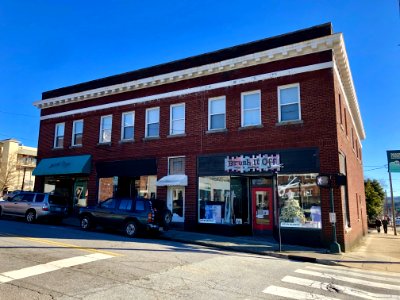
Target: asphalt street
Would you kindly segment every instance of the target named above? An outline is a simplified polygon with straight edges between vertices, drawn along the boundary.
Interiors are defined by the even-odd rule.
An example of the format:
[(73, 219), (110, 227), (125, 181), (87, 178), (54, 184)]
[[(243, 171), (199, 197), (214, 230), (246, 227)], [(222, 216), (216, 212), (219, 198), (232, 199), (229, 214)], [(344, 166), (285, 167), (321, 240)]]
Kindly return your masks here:
[(390, 274), (383, 272), (370, 272), (340, 267), (297, 262), (271, 257), (212, 249), (201, 246), (162, 240), (155, 237), (130, 239), (114, 232), (84, 232), (76, 228), (43, 224), (27, 224), (21, 221), (2, 219), (0, 223), (0, 299), (174, 299), (303, 299), (358, 299), (400, 299), (400, 289), (398, 285), (400, 274)]

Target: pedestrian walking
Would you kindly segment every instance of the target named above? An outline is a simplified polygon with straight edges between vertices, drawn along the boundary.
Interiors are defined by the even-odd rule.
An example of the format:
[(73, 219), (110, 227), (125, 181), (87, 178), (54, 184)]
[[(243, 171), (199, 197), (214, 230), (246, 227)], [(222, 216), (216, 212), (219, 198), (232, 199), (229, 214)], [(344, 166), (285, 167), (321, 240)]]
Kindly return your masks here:
[(379, 234), (380, 232), (381, 229), (380, 228), (382, 225), (382, 221), (378, 218), (377, 217), (375, 223), (377, 231)]
[(385, 234), (387, 234), (388, 224), (389, 222), (387, 217), (386, 215), (382, 221), (382, 223), (383, 229)]

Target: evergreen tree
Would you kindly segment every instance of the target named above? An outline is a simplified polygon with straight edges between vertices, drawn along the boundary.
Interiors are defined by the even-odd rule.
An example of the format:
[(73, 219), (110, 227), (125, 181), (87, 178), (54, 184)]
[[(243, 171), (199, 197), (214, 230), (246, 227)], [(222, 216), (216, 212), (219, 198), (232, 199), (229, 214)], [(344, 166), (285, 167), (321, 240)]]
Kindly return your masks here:
[(383, 189), (379, 182), (377, 180), (373, 180), (367, 179), (369, 180), (364, 181), (366, 201), (366, 207), (367, 213), (369, 220), (372, 220), (379, 216), (382, 212), (385, 198), (385, 194)]

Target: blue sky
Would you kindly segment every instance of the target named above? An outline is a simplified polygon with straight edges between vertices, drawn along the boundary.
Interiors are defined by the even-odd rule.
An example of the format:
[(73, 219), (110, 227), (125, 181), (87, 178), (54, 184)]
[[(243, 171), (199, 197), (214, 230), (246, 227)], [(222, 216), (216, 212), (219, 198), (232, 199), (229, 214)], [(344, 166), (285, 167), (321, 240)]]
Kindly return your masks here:
[[(396, 125), (399, 119), (400, 81), (400, 19), (399, 4), (397, 0), (303, 0), (217, 1), (213, 0), (189, 1), (176, 0), (160, 1), (46, 0), (0, 0), (0, 139), (15, 138), (21, 141), (24, 145), (36, 147), (39, 128), (39, 111), (31, 103), (41, 99), (41, 92), (158, 64), (301, 29), (331, 21), (335, 32), (343, 32), (356, 90), (367, 137), (363, 142), (363, 155), (365, 178), (379, 179), (389, 193), (388, 174), (386, 170), (386, 150), (400, 150), (400, 131)], [(393, 174), (394, 193), (400, 196), (400, 174)]]

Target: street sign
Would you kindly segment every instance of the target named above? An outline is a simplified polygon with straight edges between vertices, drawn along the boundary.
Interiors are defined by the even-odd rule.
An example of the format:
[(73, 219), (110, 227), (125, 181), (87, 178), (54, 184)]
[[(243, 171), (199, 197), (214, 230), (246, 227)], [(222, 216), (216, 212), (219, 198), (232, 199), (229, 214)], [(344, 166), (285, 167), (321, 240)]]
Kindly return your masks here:
[(388, 171), (391, 172), (400, 172), (400, 150), (389, 150), (391, 151), (387, 151), (388, 165)]

